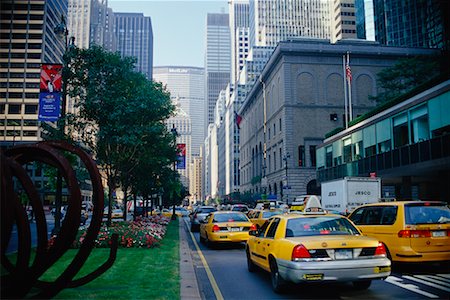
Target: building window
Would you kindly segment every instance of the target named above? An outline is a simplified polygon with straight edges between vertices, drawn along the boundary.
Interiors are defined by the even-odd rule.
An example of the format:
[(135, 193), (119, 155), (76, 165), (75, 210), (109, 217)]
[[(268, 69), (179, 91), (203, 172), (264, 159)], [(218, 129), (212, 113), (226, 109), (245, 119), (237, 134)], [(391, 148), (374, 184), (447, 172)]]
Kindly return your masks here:
[(385, 141), (378, 143), (378, 153), (382, 153), (387, 152), (391, 150), (391, 140), (386, 140), (388, 141)]
[(275, 137), (276, 133), (276, 126), (277, 125), (273, 124), (273, 134)]
[(394, 148), (396, 148), (400, 147), (409, 143), (408, 129), (407, 114), (403, 114), (393, 119), (393, 132), (394, 144)]
[(326, 162), (326, 167), (332, 167), (332, 146), (330, 146), (326, 148), (326, 156), (325, 154)]
[(367, 157), (372, 156), (376, 154), (376, 146), (374, 145), (372, 146), (368, 146), (370, 147), (365, 148), (365, 157)]
[(277, 168), (276, 159), (276, 152), (274, 151), (273, 154), (273, 158), (274, 170), (275, 172)]
[(410, 111), (411, 123), (410, 122), (411, 141), (414, 143), (429, 139), (429, 126), (427, 110), (427, 106), (422, 106)]
[(350, 138), (343, 140), (343, 157), (344, 163), (351, 162), (352, 160), (352, 149), (351, 138)]
[(25, 114), (37, 114), (37, 105), (25, 105)]
[(310, 145), (309, 149), (310, 153), (311, 168), (312, 167), (316, 167), (316, 145)]
[(8, 109), (8, 113), (11, 114), (20, 114), (21, 112), (21, 105), (19, 104), (9, 104)]
[(280, 117), (279, 122), (279, 130), (281, 133), (282, 129), (282, 121)]
[(304, 145), (300, 145), (299, 147), (298, 145), (298, 166), (300, 167), (304, 167), (305, 165), (305, 147)]

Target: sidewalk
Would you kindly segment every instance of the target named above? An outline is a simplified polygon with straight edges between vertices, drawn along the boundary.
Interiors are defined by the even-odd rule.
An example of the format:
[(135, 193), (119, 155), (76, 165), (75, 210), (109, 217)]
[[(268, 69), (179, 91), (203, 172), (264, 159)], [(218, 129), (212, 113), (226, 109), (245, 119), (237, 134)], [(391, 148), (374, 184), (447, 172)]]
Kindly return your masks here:
[(189, 247), (188, 239), (189, 237), (187, 232), (185, 220), (183, 218), (179, 218), (179, 227), (180, 249), (180, 298), (183, 300), (197, 300), (201, 299), (200, 293), (198, 287), (197, 279), (192, 260), (191, 251)]

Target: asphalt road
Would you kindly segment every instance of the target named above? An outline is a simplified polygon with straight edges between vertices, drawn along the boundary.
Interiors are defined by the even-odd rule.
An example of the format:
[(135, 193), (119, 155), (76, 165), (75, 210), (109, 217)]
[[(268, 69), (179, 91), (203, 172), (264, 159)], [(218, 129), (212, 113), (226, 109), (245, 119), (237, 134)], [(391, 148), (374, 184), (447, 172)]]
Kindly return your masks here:
[[(435, 264), (431, 265), (423, 264), (419, 265), (395, 266), (392, 275), (384, 281), (374, 281), (368, 290), (361, 291), (355, 290), (351, 284), (328, 284), (300, 285), (290, 286), (283, 295), (277, 294), (272, 291), (269, 273), (262, 271), (250, 274), (247, 269), (244, 245), (228, 245), (209, 248), (199, 242), (199, 233), (188, 234), (189, 237), (195, 236), (195, 244), (192, 238), (189, 242), (193, 256), (194, 266), (199, 284), (199, 289), (203, 299), (252, 299), (391, 299), (450, 299), (450, 272), (449, 265)], [(188, 222), (186, 218), (186, 230), (189, 230)]]

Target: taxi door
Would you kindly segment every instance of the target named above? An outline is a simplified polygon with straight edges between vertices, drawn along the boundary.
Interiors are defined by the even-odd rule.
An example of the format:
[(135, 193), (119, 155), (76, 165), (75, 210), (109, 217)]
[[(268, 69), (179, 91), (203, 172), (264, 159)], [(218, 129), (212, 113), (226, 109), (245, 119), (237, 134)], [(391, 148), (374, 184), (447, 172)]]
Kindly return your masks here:
[(271, 251), (275, 246), (274, 244), (276, 243), (275, 239), (274, 239), (276, 231), (280, 222), (280, 218), (274, 218), (273, 220), (268, 227), (265, 236), (261, 239), (261, 243), (257, 246), (259, 246), (258, 252), (261, 256), (261, 258), (265, 257), (264, 258), (262, 262), (262, 267), (266, 269), (266, 270), (270, 270), (269, 260), (268, 257), (271, 252)]
[(260, 227), (262, 228), (258, 229), (259, 235), (254, 237), (250, 249), (252, 258), (254, 262), (258, 265), (262, 267), (264, 265), (264, 261), (265, 259), (261, 252), (261, 242), (263, 241), (265, 233), (269, 224), (270, 224), (270, 220), (268, 220)]

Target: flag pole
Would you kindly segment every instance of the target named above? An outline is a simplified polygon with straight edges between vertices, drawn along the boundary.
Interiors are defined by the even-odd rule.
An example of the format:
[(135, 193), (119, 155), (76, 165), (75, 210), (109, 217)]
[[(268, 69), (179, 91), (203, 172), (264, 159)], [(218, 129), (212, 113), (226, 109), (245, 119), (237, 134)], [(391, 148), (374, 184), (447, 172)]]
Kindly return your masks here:
[(349, 113), (349, 121), (351, 121), (353, 120), (352, 101), (352, 95), (351, 86), (352, 76), (349, 63), (350, 63), (349, 57), (349, 53), (347, 50), (347, 64), (349, 75), (347, 78), (348, 84), (348, 91)]
[(348, 114), (347, 99), (347, 95), (346, 78), (346, 70), (345, 53), (342, 58), (343, 58), (343, 67), (344, 81), (343, 79), (344, 87), (344, 112), (345, 124), (345, 128), (348, 128)]

